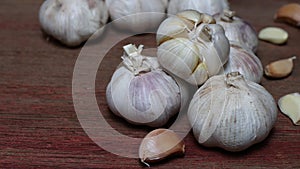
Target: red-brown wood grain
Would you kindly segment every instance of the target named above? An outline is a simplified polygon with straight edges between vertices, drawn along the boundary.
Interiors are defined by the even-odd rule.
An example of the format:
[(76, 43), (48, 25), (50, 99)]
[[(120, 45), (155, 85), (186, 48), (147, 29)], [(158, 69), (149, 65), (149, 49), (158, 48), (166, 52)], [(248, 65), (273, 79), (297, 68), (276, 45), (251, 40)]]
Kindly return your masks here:
[[(40, 28), (38, 20), (38, 13), (42, 0), (0, 0), (0, 7), (0, 151), (0, 168), (140, 168), (144, 167), (137, 159), (125, 158), (106, 151), (93, 142), (84, 131), (77, 118), (72, 99), (72, 84), (73, 70), (81, 47), (70, 49), (53, 40), (47, 41)], [(236, 153), (231, 153), (215, 148), (206, 148), (199, 145), (190, 132), (184, 140), (186, 144), (186, 155), (182, 158), (176, 158), (154, 165), (155, 168), (264, 168), (300, 168), (300, 128), (293, 125), (289, 119), (280, 113), (274, 128), (266, 140), (242, 152)], [(272, 16), (280, 6), (287, 3), (297, 1), (289, 0), (230, 0), (231, 8), (236, 11), (238, 15), (252, 24), (257, 31), (266, 26), (277, 26), (286, 30), (290, 35), (288, 43), (282, 46), (278, 46), (260, 41), (257, 54), (264, 65), (272, 61), (294, 55), (300, 56), (300, 29), (281, 23), (275, 23)], [(128, 124), (123, 120), (110, 113), (106, 104), (105, 93), (105, 88), (114, 70), (120, 61), (119, 57), (122, 52), (122, 45), (128, 43), (143, 44), (147, 47), (155, 47), (155, 35), (148, 34), (131, 37), (120, 42), (107, 53), (98, 71), (96, 81), (96, 94), (99, 107), (105, 118), (114, 129), (123, 134), (133, 137), (143, 138), (151, 129), (144, 127), (138, 127)], [(261, 84), (273, 95), (276, 101), (283, 95), (294, 92), (300, 92), (300, 59), (296, 59), (293, 73), (287, 78), (280, 80), (263, 79)]]

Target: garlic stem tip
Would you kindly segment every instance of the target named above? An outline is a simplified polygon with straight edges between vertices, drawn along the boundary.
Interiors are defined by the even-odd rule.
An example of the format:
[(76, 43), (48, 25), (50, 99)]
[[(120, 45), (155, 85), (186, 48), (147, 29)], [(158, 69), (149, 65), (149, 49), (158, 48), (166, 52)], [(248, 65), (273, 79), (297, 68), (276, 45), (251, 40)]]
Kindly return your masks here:
[(140, 161), (149, 168), (150, 168), (150, 164), (149, 164), (143, 160)]
[(294, 56), (290, 58), (290, 60), (294, 60), (297, 59), (297, 56)]

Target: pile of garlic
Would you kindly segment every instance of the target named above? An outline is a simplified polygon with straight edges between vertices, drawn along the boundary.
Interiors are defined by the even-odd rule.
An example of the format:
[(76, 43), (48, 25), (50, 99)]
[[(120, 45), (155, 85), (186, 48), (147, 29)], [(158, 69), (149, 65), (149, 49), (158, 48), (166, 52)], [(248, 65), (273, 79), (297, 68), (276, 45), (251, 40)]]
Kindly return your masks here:
[[(157, 29), (157, 57), (144, 56), (142, 53), (143, 45), (137, 47), (132, 44), (124, 46), (124, 55), (120, 54), (123, 61), (115, 71), (106, 90), (107, 103), (111, 111), (118, 116), (133, 124), (150, 126), (155, 128), (164, 126), (169, 120), (179, 112), (189, 98), (192, 98), (187, 114), (195, 136), (200, 144), (210, 147), (220, 147), (229, 151), (241, 151), (261, 141), (267, 137), (277, 118), (277, 107), (273, 98), (263, 87), (258, 84), (261, 80), (263, 73), (263, 68), (259, 59), (255, 54), (258, 44), (258, 39), (255, 31), (252, 26), (240, 18), (236, 17), (234, 12), (229, 10), (228, 0), (169, 0), (154, 0), (150, 1), (134, 0), (46, 0), (41, 7), (39, 15), (41, 25), (44, 31), (68, 46), (76, 46), (87, 40), (93, 34), (101, 35), (104, 29), (100, 29), (107, 23), (109, 16), (114, 22), (115, 26), (122, 30), (137, 32), (142, 32), (152, 28)], [(146, 162), (151, 161), (152, 156), (164, 157), (177, 152), (184, 153), (184, 146), (173, 133), (167, 132), (176, 139), (174, 144), (181, 145), (169, 153), (161, 152), (155, 152), (147, 155), (148, 150), (141, 149), (142, 161)], [(201, 86), (198, 90), (193, 91), (194, 97), (190, 95), (189, 89), (197, 86)], [(166, 10), (170, 15), (166, 19)], [(144, 146), (149, 143), (145, 141)]]
[[(201, 86), (194, 94), (193, 99), (189, 102), (188, 117), (195, 137), (201, 145), (212, 147), (219, 147), (229, 151), (241, 151), (265, 139), (273, 127), (277, 117), (277, 107), (271, 94), (259, 84), (263, 74), (263, 68), (259, 59), (255, 54), (258, 41), (254, 29), (243, 20), (234, 16), (234, 12), (227, 10), (223, 14), (212, 16), (193, 10), (185, 10), (167, 18), (159, 26), (156, 39), (158, 44), (157, 57), (152, 57), (152, 62), (146, 57), (141, 54), (142, 47), (137, 48), (131, 44), (124, 47), (126, 54), (123, 58), (123, 65), (116, 70), (107, 88), (107, 98), (110, 109), (116, 114), (124, 118), (129, 122), (134, 124), (160, 127), (167, 123), (169, 118), (177, 113), (182, 105), (180, 100), (189, 96), (182, 92), (174, 79), (178, 78), (188, 82), (184, 85), (196, 85)], [(146, 158), (142, 157), (143, 163)], [(247, 35), (247, 40), (243, 37)], [(164, 79), (169, 79), (163, 83)]]

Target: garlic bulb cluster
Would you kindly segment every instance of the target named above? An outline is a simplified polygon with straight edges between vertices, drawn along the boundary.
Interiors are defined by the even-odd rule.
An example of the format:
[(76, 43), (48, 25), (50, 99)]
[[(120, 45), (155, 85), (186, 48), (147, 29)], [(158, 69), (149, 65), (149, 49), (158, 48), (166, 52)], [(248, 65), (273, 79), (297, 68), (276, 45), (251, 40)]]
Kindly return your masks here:
[(122, 58), (123, 60), (122, 64), (114, 73), (110, 82), (107, 87), (106, 95), (108, 104), (113, 113), (124, 118), (129, 122), (134, 124), (151, 126), (152, 127), (158, 127), (164, 125), (169, 119), (169, 118), (178, 113), (181, 105), (181, 98), (183, 95), (181, 94), (180, 87), (173, 78), (160, 69), (159, 65), (156, 58), (143, 56), (141, 53), (143, 46), (136, 48), (134, 45), (130, 44), (124, 47), (125, 53)]
[(39, 12), (39, 20), (43, 30), (48, 34), (52, 36), (66, 45), (71, 46), (76, 46), (87, 40), (87, 39), (96, 32), (99, 36), (103, 31), (98, 30), (107, 22), (108, 18), (108, 12), (106, 7), (104, 1), (100, 0), (46, 0), (42, 5)]
[(255, 52), (257, 51), (258, 43), (258, 38), (256, 32), (252, 26), (248, 23), (240, 18), (235, 16), (235, 11), (225, 10), (222, 14), (218, 15), (215, 16), (217, 24), (218, 24), (222, 25), (225, 31), (226, 37), (227, 37), (229, 41), (233, 41)]
[(221, 13), (224, 9), (229, 9), (229, 4), (227, 0), (170, 0), (168, 10), (168, 14), (172, 14), (174, 15), (181, 11), (186, 10), (191, 10), (189, 9), (195, 10), (202, 13), (206, 13), (210, 15), (213, 15)]
[(229, 53), (229, 42), (225, 35), (224, 30), (221, 25), (215, 24), (214, 18), (209, 15), (203, 14), (193, 10), (189, 10), (178, 13), (176, 16), (171, 16), (162, 22), (157, 32), (157, 42), (159, 46), (157, 54), (159, 62), (163, 68), (177, 76), (192, 84), (201, 85), (211, 76), (216, 75), (227, 61)]
[(233, 43), (230, 46), (230, 50), (229, 59), (227, 63), (225, 64), (224, 69), (224, 73), (237, 72), (241, 73), (244, 77), (245, 79), (258, 83), (260, 83), (261, 80), (263, 75), (263, 69), (262, 64), (259, 58), (250, 50), (245, 49), (241, 46)]
[(209, 79), (195, 94), (190, 104), (188, 112), (189, 120), (193, 128), (194, 135), (200, 144), (209, 147), (220, 147), (226, 150), (235, 152), (237, 151), (241, 151), (256, 143), (260, 142), (267, 137), (277, 118), (277, 107), (273, 98), (263, 87), (256, 83), (246, 80), (237, 71), (226, 75), (215, 76)]
[(106, 4), (108, 8), (110, 16), (114, 20), (113, 24), (117, 27), (123, 30), (128, 30), (134, 32), (141, 32), (157, 28), (162, 21), (165, 17), (165, 12), (168, 4), (168, 0), (153, 0), (149, 1), (145, 0), (105, 0)]

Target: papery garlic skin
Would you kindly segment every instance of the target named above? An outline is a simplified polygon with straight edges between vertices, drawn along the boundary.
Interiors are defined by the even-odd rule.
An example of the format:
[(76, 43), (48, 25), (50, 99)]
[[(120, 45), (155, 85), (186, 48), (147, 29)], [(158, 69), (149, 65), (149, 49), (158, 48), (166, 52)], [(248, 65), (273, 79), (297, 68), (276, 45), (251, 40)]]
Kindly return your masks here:
[(226, 37), (229, 39), (227, 40), (234, 42), (243, 46), (248, 49), (253, 50), (251, 51), (256, 52), (258, 47), (258, 38), (257, 34), (255, 30), (249, 23), (244, 20), (240, 18), (235, 16), (235, 12), (227, 10), (226, 9), (223, 13), (215, 16), (217, 24), (220, 24), (224, 28)]
[(108, 8), (111, 19), (116, 21), (112, 23), (117, 27), (122, 30), (126, 30), (134, 32), (141, 32), (156, 29), (163, 20), (165, 16), (166, 7), (169, 1), (163, 0), (153, 0), (149, 1), (141, 0), (105, 0), (106, 4)]
[[(140, 54), (141, 50), (141, 46), (138, 52), (132, 54), (133, 59), (127, 60), (129, 56), (123, 56), (123, 65), (115, 71), (109, 84), (106, 91), (107, 102), (113, 113), (126, 119), (128, 122), (139, 125), (145, 125), (153, 127), (159, 127), (164, 125), (173, 116), (178, 113), (181, 105), (181, 97), (180, 88), (174, 79), (159, 68), (156, 58), (152, 57), (147, 57)], [(136, 65), (134, 58), (135, 58), (136, 56), (138, 61), (140, 58), (140, 65)], [(128, 66), (129, 62), (133, 62), (133, 67)], [(136, 68), (141, 68), (140, 70)]]
[(259, 58), (250, 50), (245, 49), (241, 46), (236, 44), (231, 44), (230, 47), (229, 61), (225, 64), (224, 69), (224, 73), (237, 72), (241, 73), (244, 77), (245, 79), (258, 83), (260, 83), (261, 80), (263, 75), (263, 67), (261, 62)]
[(266, 138), (274, 125), (277, 118), (277, 106), (272, 96), (263, 87), (256, 83), (244, 79), (237, 71), (226, 75), (220, 75), (210, 78), (195, 94), (190, 104), (188, 112), (189, 120), (192, 126), (194, 135), (200, 144), (209, 147), (219, 147), (231, 152), (241, 151), (246, 149), (252, 145), (262, 141)]
[(210, 15), (213, 15), (221, 13), (224, 9), (229, 9), (229, 4), (227, 0), (170, 0), (168, 10), (168, 14), (170, 14), (174, 15), (184, 10), (195, 10), (201, 13), (206, 13)]
[(216, 24), (214, 18), (209, 15), (203, 14), (193, 10), (189, 10), (178, 13), (176, 16), (171, 16), (162, 22), (157, 32), (157, 42), (159, 46), (157, 52), (158, 60), (162, 67), (173, 74), (194, 85), (201, 85), (211, 76), (216, 75), (227, 61), (229, 54), (229, 42), (225, 35), (224, 30), (220, 25)]
[(103, 29), (100, 30), (101, 27), (107, 23), (108, 17), (108, 12), (106, 7), (104, 1), (100, 0), (46, 0), (42, 5), (39, 12), (39, 20), (43, 30), (48, 34), (52, 36), (64, 44), (68, 46), (77, 46), (88, 39), (92, 35), (97, 31), (97, 35), (102, 35)]

